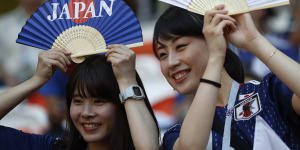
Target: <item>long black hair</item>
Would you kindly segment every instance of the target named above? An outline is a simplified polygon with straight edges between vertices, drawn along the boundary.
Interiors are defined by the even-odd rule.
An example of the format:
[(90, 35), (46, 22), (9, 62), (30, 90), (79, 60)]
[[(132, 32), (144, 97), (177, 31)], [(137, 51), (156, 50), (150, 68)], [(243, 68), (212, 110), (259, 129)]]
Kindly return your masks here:
[[(202, 31), (204, 23), (204, 16), (194, 13), (178, 7), (170, 7), (161, 15), (156, 23), (154, 30), (153, 41), (153, 48), (155, 56), (158, 57), (157, 50), (157, 46), (159, 38), (161, 39), (168, 40), (172, 39), (178, 36), (194, 36), (199, 37), (204, 39), (204, 35)], [(227, 48), (224, 66), (225, 69), (230, 76), (230, 77), (239, 82), (242, 83), (244, 82), (244, 73), (243, 66), (240, 60), (236, 54)]]
[[(67, 117), (67, 129), (68, 133), (63, 140), (64, 144), (62, 144), (63, 149), (72, 150), (82, 150), (87, 148), (87, 144), (82, 137), (74, 125), (71, 119), (70, 114), (70, 108), (72, 99), (74, 95), (75, 90), (77, 90), (79, 95), (83, 97), (87, 96), (101, 98), (113, 103), (116, 107), (116, 111), (114, 119), (114, 123), (112, 131), (109, 142), (110, 146), (110, 150), (133, 150), (134, 148), (133, 142), (131, 136), (128, 122), (125, 110), (124, 105), (122, 105), (119, 99), (119, 95), (120, 91), (110, 63), (106, 61), (105, 56), (101, 55), (89, 56), (83, 63), (82, 63), (75, 67), (70, 76), (67, 84), (66, 93)], [(152, 109), (148, 99), (147, 94), (145, 100), (144, 98), (145, 103), (155, 122), (158, 130), (158, 125)], [(140, 78), (137, 73), (137, 79), (138, 85), (142, 87), (145, 92), (142, 82)]]

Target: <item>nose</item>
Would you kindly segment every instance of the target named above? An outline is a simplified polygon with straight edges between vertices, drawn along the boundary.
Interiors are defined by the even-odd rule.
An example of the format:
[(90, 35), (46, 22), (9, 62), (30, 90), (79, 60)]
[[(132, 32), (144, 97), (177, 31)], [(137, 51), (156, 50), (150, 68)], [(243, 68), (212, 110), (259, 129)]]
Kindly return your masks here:
[(89, 103), (85, 103), (83, 107), (82, 114), (83, 117), (87, 118), (95, 116), (95, 113), (93, 109), (93, 105)]
[(178, 56), (179, 55), (175, 52), (171, 51), (169, 52), (168, 63), (169, 69), (172, 69), (179, 65), (180, 63)]

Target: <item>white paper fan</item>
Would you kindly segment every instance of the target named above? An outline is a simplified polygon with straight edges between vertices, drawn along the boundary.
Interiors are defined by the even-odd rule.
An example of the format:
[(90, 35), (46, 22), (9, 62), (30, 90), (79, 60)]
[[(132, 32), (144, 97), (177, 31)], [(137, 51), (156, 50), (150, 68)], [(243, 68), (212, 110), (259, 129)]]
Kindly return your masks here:
[(206, 11), (210, 10), (216, 6), (217, 5), (221, 4), (225, 4), (226, 9), (229, 10), (229, 15), (232, 15), (256, 10), (263, 9), (280, 6), (289, 4), (289, 0), (159, 0), (161, 1), (190, 11), (196, 13), (203, 15), (204, 15)]
[(143, 45), (142, 33), (140, 25), (132, 10), (121, 0), (50, 0), (46, 2), (29, 18), (19, 34), (17, 41), (19, 43), (35, 47), (46, 50), (53, 48), (63, 48), (72, 52), (72, 60), (78, 63), (84, 60), (83, 56), (106, 52), (107, 50), (107, 45), (116, 44), (121, 44), (126, 45), (129, 47), (137, 47)]

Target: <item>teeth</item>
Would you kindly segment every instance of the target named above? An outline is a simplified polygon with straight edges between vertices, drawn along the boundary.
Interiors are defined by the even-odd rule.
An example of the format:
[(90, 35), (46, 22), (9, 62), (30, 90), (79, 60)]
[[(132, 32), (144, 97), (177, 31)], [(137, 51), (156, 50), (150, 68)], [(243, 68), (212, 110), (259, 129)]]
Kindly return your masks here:
[(99, 126), (98, 124), (90, 123), (88, 124), (84, 124), (82, 125), (86, 128), (95, 128)]
[(174, 78), (177, 80), (182, 78), (183, 77), (188, 73), (185, 72), (182, 72), (175, 74)]

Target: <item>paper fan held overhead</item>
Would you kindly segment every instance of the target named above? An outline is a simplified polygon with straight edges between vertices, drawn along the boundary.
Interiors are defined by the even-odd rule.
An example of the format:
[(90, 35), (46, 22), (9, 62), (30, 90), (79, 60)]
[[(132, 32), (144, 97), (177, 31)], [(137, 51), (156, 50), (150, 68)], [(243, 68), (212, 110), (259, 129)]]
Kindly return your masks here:
[(84, 60), (84, 56), (93, 54), (102, 53), (107, 51), (107, 46), (113, 44), (123, 44), (130, 48), (133, 47), (143, 46), (142, 31), (139, 23), (134, 13), (123, 0), (50, 0), (46, 2), (29, 18), (19, 34), (18, 38), (16, 42), (22, 44), (46, 50), (53, 48), (62, 48), (72, 52), (71, 57), (74, 62), (79, 63)]
[(243, 13), (252, 11), (257, 10), (275, 7), (289, 4), (289, 0), (159, 0), (161, 1), (175, 6), (180, 7), (189, 11), (203, 15), (204, 15), (206, 11), (213, 9), (216, 5), (223, 4), (225, 4), (225, 9), (229, 10), (229, 15), (231, 15)]

